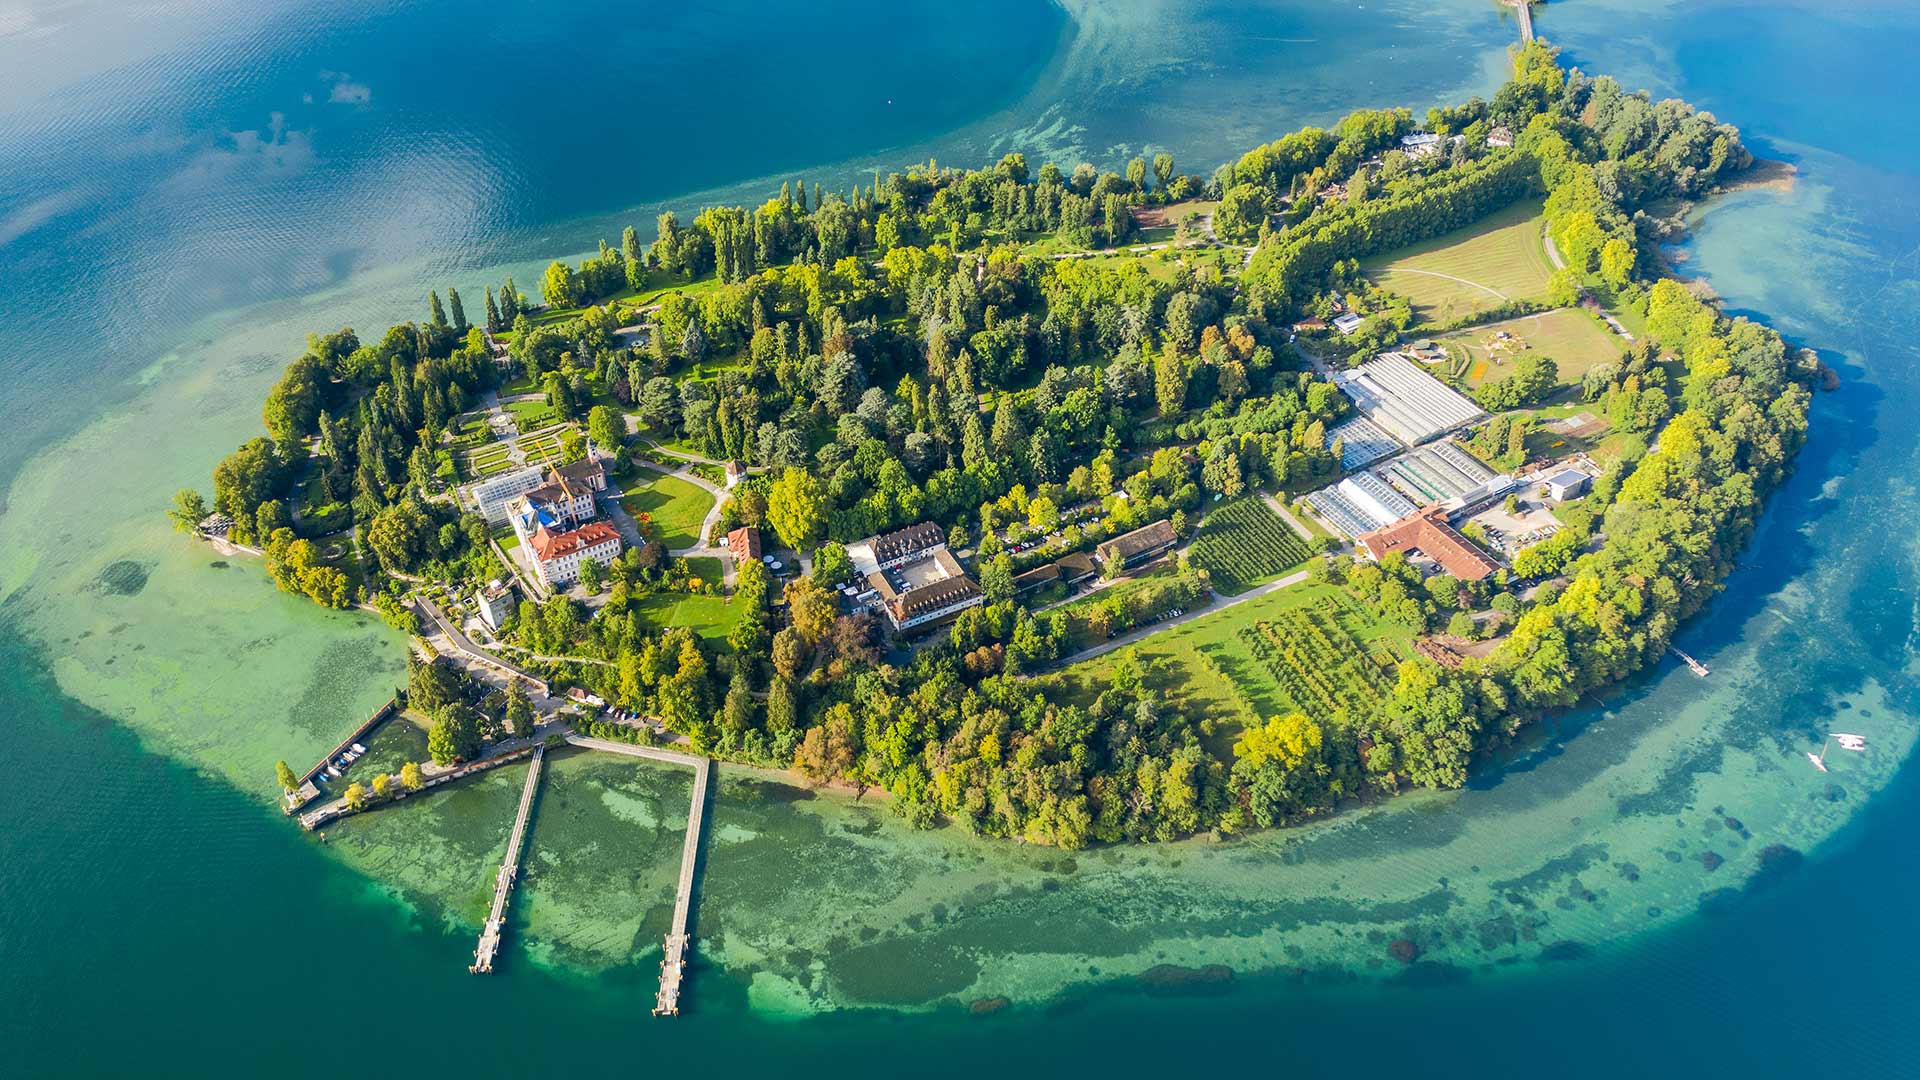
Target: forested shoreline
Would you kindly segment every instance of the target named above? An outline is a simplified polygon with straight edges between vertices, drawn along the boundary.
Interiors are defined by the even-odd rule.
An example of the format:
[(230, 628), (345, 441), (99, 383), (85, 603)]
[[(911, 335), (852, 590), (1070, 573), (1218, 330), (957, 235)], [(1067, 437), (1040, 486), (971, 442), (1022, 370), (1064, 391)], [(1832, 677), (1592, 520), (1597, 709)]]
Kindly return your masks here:
[[(625, 454), (625, 414), (648, 436), (761, 467), (723, 507), (721, 525), (756, 524), (815, 559), (815, 573), (778, 589), (756, 563), (743, 566), (732, 600), (743, 613), (722, 642), (646, 621), (642, 601), (690, 580), (654, 543), (628, 552), (594, 586), (594, 607), (566, 598), (522, 605), (503, 636), (533, 653), (600, 660), (551, 666), (556, 678), (663, 721), (703, 753), (886, 790), (906, 820), (1067, 847), (1271, 827), (1414, 786), (1459, 787), (1474, 753), (1652, 661), (1719, 586), (1802, 440), (1817, 366), (1792, 354), (1773, 330), (1724, 315), (1657, 273), (1647, 206), (1662, 198), (1700, 196), (1751, 163), (1735, 131), (1679, 102), (1655, 102), (1561, 65), (1541, 42), (1516, 53), (1513, 78), (1492, 99), (1429, 111), (1420, 127), (1442, 137), (1441, 151), (1417, 160), (1397, 147), (1417, 124), (1408, 110), (1363, 111), (1257, 148), (1206, 178), (1180, 175), (1167, 154), (1110, 172), (1007, 157), (982, 170), (920, 166), (838, 194), (794, 183), (757, 208), (710, 207), (686, 223), (667, 213), (646, 247), (634, 229), (581, 264), (548, 267), (539, 310), (509, 282), (486, 292), (484, 322), (471, 326), (457, 292), (372, 342), (348, 330), (312, 337), (266, 400), (266, 436), (246, 442), (214, 470), (212, 502), (183, 491), (174, 516), (189, 526), (212, 510), (232, 518), (235, 539), (260, 545), (279, 585), (334, 607), (364, 600), (408, 623), (397, 599), (422, 578), (462, 587), (499, 575), (485, 523), (454, 504), (456, 419), (504, 382), (536, 386), (557, 418), (580, 423), (610, 454)], [(1224, 745), (1124, 657), (1092, 695), (1040, 671), (1072, 650), (1070, 615), (1032, 612), (1014, 597), (1013, 574), (1060, 550), (1089, 551), (1121, 532), (1164, 519), (1184, 538), (1212, 501), (1261, 489), (1294, 496), (1338, 477), (1341, 449), (1326, 438), (1350, 406), (1291, 346), (1288, 327), (1351, 291), (1357, 258), (1451, 232), (1526, 198), (1544, 198), (1549, 235), (1568, 264), (1553, 286), (1643, 308), (1655, 343), (1588, 375), (1587, 393), (1633, 430), (1659, 431), (1658, 447), (1601, 477), (1576, 538), (1534, 556), (1530, 600), (1506, 573), (1479, 583), (1425, 581), (1403, 561), (1316, 560), (1315, 577), (1422, 634), (1472, 611), (1499, 611), (1506, 635), (1488, 656), (1445, 668), (1422, 656), (1403, 662), (1379, 705), (1263, 718)], [(842, 615), (834, 603), (846, 542), (923, 520), (939, 521), (956, 548), (971, 547), (988, 602), (901, 662), (869, 615)], [(1247, 266), (1193, 259), (1162, 276), (1125, 257), (1055, 258), (1027, 246), (1102, 249), (1138, 238), (1135, 210), (1205, 198), (1221, 237), (1255, 245)], [(1205, 570), (1181, 564), (1160, 603), (1197, 602), (1212, 590)], [(450, 686), (430, 694), (463, 734), (485, 730)], [(642, 347), (616, 333), (642, 299), (653, 330)], [(358, 572), (323, 558), (327, 538), (366, 553)], [(1026, 537), (1059, 534), (1040, 554), (1009, 551)]]

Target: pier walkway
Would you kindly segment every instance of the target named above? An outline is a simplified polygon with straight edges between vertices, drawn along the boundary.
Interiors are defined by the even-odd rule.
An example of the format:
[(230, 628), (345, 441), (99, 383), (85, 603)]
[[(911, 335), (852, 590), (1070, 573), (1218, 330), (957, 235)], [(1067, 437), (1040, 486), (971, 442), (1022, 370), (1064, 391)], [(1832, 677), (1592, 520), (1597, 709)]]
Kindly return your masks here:
[(657, 1016), (678, 1015), (678, 1003), (684, 977), (686, 956), (691, 943), (688, 931), (707, 787), (710, 779), (711, 761), (706, 758), (654, 747), (635, 745), (569, 734), (567, 740), (571, 745), (692, 767), (695, 772), (692, 788), (691, 807), (684, 843), (672, 923), (664, 942), (660, 984), (653, 1013)]
[(1520, 27), (1520, 37), (1523, 45), (1532, 42), (1535, 38), (1531, 16), (1532, 0), (1508, 0), (1516, 8)]
[(496, 878), (496, 886), (490, 913), (478, 940), (474, 963), (469, 969), (472, 974), (491, 973), (500, 943), (505, 911), (518, 872), (527, 829), (542, 770), (545, 748), (544, 744), (535, 747), (504, 858)]

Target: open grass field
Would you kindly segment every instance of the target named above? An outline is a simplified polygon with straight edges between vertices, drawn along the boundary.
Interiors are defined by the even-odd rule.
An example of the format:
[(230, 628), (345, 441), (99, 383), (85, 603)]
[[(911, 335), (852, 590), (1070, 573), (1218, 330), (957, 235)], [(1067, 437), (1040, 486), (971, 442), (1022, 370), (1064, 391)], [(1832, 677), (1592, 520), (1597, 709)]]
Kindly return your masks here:
[(622, 507), (637, 518), (642, 514), (650, 514), (661, 540), (670, 548), (686, 548), (700, 543), (699, 530), (715, 500), (708, 491), (684, 479), (641, 468), (634, 470), (635, 478), (621, 502)]
[(702, 639), (721, 643), (739, 619), (745, 607), (735, 607), (725, 598), (714, 596), (694, 596), (682, 594), (654, 594), (635, 602), (634, 609), (643, 625), (658, 630), (682, 626), (690, 628)]
[(1194, 709), (1215, 723), (1216, 737), (1228, 743), (1241, 726), (1299, 710), (1324, 725), (1338, 719), (1329, 701), (1370, 702), (1391, 689), (1396, 663), (1412, 656), (1410, 630), (1387, 621), (1336, 586), (1305, 584), (1283, 589), (1153, 635), (1136, 646), (1070, 666), (1052, 677), (1070, 699), (1091, 701), (1106, 684), (1121, 654), (1130, 651), (1153, 670), (1150, 682), (1175, 706)]
[(700, 556), (684, 559), (693, 575), (716, 589), (722, 585), (724, 580), (724, 568), (721, 558)]
[(1542, 237), (1544, 221), (1540, 203), (1529, 201), (1517, 204), (1465, 228), (1362, 261), (1363, 271), (1383, 288), (1408, 298), (1422, 322), (1442, 322), (1495, 307), (1507, 300), (1542, 298), (1552, 271)]
[(1258, 495), (1248, 495), (1220, 503), (1210, 510), (1190, 550), (1191, 562), (1209, 572), (1216, 590), (1234, 596), (1256, 585), (1277, 578), (1306, 561), (1312, 555), (1305, 542), (1267, 507)]
[(485, 413), (466, 413), (456, 419), (447, 429), (447, 438), (449, 446), (454, 449), (469, 449), (483, 445), (493, 437)]
[[(1521, 356), (1538, 352), (1556, 361), (1562, 385), (1577, 385), (1586, 371), (1597, 365), (1618, 360), (1626, 344), (1592, 316), (1578, 309), (1568, 308), (1458, 331), (1435, 340), (1453, 359), (1446, 373), (1468, 389), (1507, 376)], [(1494, 347), (1493, 341), (1502, 330), (1513, 336), (1507, 347)]]
[[(715, 275), (689, 282), (677, 275), (656, 269), (650, 272), (641, 289), (626, 288), (595, 302), (592, 306), (606, 307), (613, 304), (626, 311), (652, 305), (668, 293), (678, 292), (694, 297), (719, 288), (721, 283)], [(528, 315), (532, 326), (542, 326), (577, 318), (586, 308), (574, 307), (570, 308), (552, 308)], [(511, 332), (495, 335), (498, 340), (511, 341)]]
[(559, 422), (562, 418), (554, 407), (541, 400), (527, 400), (507, 403), (504, 408), (521, 432), (530, 431)]

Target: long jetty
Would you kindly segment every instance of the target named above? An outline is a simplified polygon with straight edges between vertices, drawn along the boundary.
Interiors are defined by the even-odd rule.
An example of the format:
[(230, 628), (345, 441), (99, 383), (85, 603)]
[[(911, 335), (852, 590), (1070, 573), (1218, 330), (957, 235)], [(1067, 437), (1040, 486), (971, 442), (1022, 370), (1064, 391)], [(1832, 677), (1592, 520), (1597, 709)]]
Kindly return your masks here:
[(496, 885), (490, 914), (479, 937), (474, 962), (469, 969), (472, 974), (491, 973), (500, 944), (506, 906), (517, 877), (527, 829), (542, 770), (545, 748), (544, 744), (535, 746), (505, 856), (496, 878)]
[(1677, 657), (1686, 664), (1689, 669), (1698, 677), (1705, 678), (1710, 674), (1710, 669), (1705, 665), (1677, 646), (1670, 646), (1670, 651)]
[(691, 912), (706, 794), (711, 772), (711, 761), (706, 758), (679, 752), (570, 734), (566, 739), (573, 746), (640, 757), (694, 768), (690, 813), (684, 843), (672, 923), (664, 941), (660, 983), (653, 1014), (657, 1016), (678, 1016), (678, 1004), (684, 978), (686, 957), (691, 944), (688, 928)]
[(1531, 43), (1535, 38), (1531, 16), (1532, 0), (1510, 0), (1512, 6), (1517, 9), (1522, 44)]

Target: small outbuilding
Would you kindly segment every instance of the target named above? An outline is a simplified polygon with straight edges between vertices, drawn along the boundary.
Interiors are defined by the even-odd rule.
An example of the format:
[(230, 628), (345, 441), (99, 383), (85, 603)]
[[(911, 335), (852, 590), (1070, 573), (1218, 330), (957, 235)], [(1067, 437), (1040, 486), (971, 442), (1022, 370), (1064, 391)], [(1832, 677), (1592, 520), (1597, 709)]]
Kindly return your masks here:
[(1543, 487), (1548, 497), (1557, 504), (1586, 494), (1591, 488), (1592, 477), (1588, 473), (1575, 469), (1565, 469), (1547, 478), (1543, 483)]

